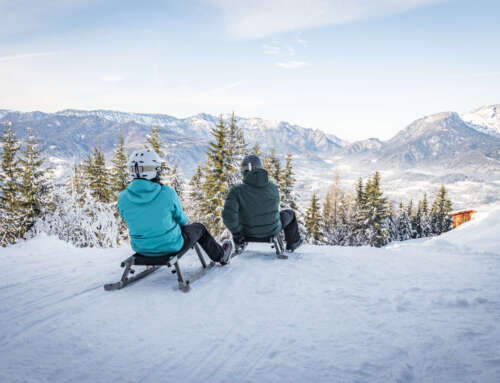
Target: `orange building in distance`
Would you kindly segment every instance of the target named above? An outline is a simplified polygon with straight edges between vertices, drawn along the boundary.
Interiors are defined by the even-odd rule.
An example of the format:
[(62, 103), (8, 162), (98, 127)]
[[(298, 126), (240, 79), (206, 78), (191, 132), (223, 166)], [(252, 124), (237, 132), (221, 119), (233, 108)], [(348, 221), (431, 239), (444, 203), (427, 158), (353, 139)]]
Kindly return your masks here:
[(455, 228), (465, 222), (469, 221), (474, 213), (477, 211), (470, 209), (466, 210), (463, 210), (459, 211), (451, 212), (447, 214), (453, 218), (453, 228)]

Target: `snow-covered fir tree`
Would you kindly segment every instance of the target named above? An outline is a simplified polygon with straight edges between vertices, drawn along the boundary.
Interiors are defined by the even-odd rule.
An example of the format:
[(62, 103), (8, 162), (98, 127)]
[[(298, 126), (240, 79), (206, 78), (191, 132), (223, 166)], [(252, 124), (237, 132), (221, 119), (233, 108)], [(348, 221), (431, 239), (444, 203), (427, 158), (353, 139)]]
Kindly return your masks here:
[(386, 208), (387, 210), (387, 225), (389, 233), (389, 242), (395, 241), (398, 240), (397, 227), (397, 216), (395, 211), (394, 210), (394, 204), (390, 201), (388, 199)]
[(111, 190), (116, 198), (120, 192), (125, 189), (130, 181), (130, 172), (128, 168), (128, 157), (125, 150), (124, 143), (124, 138), (122, 130), (120, 132), (119, 141), (113, 153), (111, 173)]
[(323, 221), (324, 231), (327, 243), (336, 244), (335, 236), (338, 224), (338, 220), (339, 208), (340, 201), (343, 196), (343, 192), (340, 186), (340, 175), (336, 172), (333, 177), (333, 183), (328, 189), (323, 206)]
[(49, 170), (43, 167), (44, 160), (41, 156), (42, 150), (38, 148), (38, 140), (34, 137), (32, 129), (28, 127), (28, 137), (26, 141), (19, 160), (20, 170), (22, 175), (21, 180), (19, 198), (19, 209), (21, 216), (20, 235), (22, 236), (30, 230), (34, 224), (36, 220), (41, 214), (44, 207), (48, 205), (49, 181)]
[(396, 236), (398, 241), (403, 241), (411, 239), (413, 235), (413, 230), (412, 225), (411, 218), (408, 214), (408, 210), (403, 204), (403, 202), (400, 202), (398, 211), (397, 212), (396, 226), (397, 234)]
[(315, 191), (312, 195), (310, 204), (306, 212), (305, 217), (306, 237), (309, 242), (313, 244), (319, 244), (323, 241), (322, 222), (319, 200)]
[(258, 142), (256, 142), (252, 148), (250, 152), (250, 153), (255, 155), (259, 157), (260, 158), (262, 156), (262, 152), (260, 148), (260, 146)]
[(297, 212), (298, 211), (297, 198), (294, 189), (296, 181), (293, 169), (292, 156), (289, 152), (286, 157), (285, 164), (285, 168), (283, 172), (281, 183), (280, 198), (280, 204), (281, 209), (285, 209), (290, 208)]
[(75, 163), (72, 168), (72, 171), (66, 182), (66, 188), (67, 194), (74, 194), (78, 196), (77, 200), (81, 205), (82, 201), (83, 195), (87, 187), (87, 184), (85, 168), (85, 164), (79, 163)]
[(2, 142), (2, 159), (0, 173), (0, 245), (4, 246), (15, 243), (20, 235), (20, 227), (21, 221), (19, 196), (20, 194), (20, 185), (19, 181), (20, 171), (17, 153), (20, 148), (20, 144), (13, 131), (10, 122), (0, 138)]
[(366, 231), (367, 213), (366, 199), (365, 190), (361, 176), (356, 185), (354, 201), (352, 206), (351, 215), (352, 215), (349, 235), (350, 237), (349, 244), (352, 246), (359, 246), (367, 243)]
[(229, 122), (227, 144), (227, 149), (228, 157), (230, 160), (228, 180), (229, 182), (229, 188), (241, 182), (242, 178), (241, 170), (240, 169), (241, 163), (244, 157), (248, 152), (247, 145), (245, 141), (243, 130), (238, 125), (233, 111), (233, 113)]
[(203, 186), (204, 198), (204, 202), (202, 206), (202, 221), (213, 235), (218, 237), (224, 232), (225, 228), (223, 224), (221, 215), (229, 184), (228, 180), (232, 166), (227, 150), (227, 144), (228, 130), (223, 120), (222, 116), (220, 116), (219, 122), (211, 131), (213, 139), (209, 144), (205, 169), (205, 181)]
[(95, 146), (93, 156), (89, 153), (85, 166), (85, 173), (87, 184), (91, 191), (92, 196), (99, 202), (108, 203), (112, 200), (111, 186), (109, 173), (105, 165), (105, 158), (103, 153)]
[(387, 201), (382, 192), (380, 185), (380, 176), (379, 172), (375, 172), (373, 178), (366, 184), (365, 195), (366, 217), (365, 226), (367, 242), (370, 246), (379, 247), (383, 246), (389, 242), (390, 235), (389, 234), (387, 216)]
[(447, 197), (447, 193), (446, 189), (443, 184), (439, 189), (434, 200), (431, 211), (431, 223), (434, 234), (439, 235), (452, 229), (452, 218), (448, 215), (452, 210), (452, 205), (451, 201)]
[(420, 204), (421, 210), (420, 224), (421, 226), (420, 233), (421, 231), (421, 237), (428, 237), (433, 235), (432, 230), (431, 219), (429, 210), (428, 206), (427, 195), (428, 194), (424, 193), (423, 199)]
[(169, 179), (171, 172), (171, 167), (167, 164), (166, 159), (166, 153), (164, 149), (164, 143), (161, 137), (160, 132), (160, 126), (153, 126), (151, 130), (151, 134), (146, 136), (147, 145), (145, 145), (145, 148), (152, 148), (158, 155), (162, 161), (162, 171), (160, 177), (160, 182), (165, 184), (169, 184)]
[(187, 209), (188, 216), (192, 222), (198, 222), (202, 221), (202, 214), (204, 202), (205, 200), (203, 190), (204, 181), (203, 169), (201, 165), (198, 165), (196, 170), (188, 185), (189, 191)]
[(336, 228), (331, 238), (331, 244), (335, 245), (346, 246), (350, 245), (350, 233), (353, 225), (352, 224), (353, 219), (351, 211), (351, 197), (343, 193), (338, 205), (337, 224)]
[(181, 171), (180, 170), (176, 162), (169, 168), (171, 169), (169, 177), (169, 183), (168, 185), (175, 190), (178, 196), (181, 201), (184, 201), (184, 182)]

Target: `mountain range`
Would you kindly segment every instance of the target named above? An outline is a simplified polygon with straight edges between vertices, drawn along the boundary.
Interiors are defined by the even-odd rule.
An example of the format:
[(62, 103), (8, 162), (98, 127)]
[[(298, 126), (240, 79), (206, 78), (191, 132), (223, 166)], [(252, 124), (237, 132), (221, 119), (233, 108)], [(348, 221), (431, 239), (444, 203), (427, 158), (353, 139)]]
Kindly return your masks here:
[[(299, 190), (306, 196), (314, 189), (324, 193), (334, 171), (338, 171), (349, 188), (359, 176), (366, 176), (376, 170), (381, 172), (391, 198), (416, 198), (428, 188), (429, 193), (442, 183), (449, 185), (454, 198), (460, 206), (486, 203), (499, 199), (500, 193), (500, 105), (489, 105), (461, 115), (454, 112), (444, 112), (418, 119), (387, 141), (374, 138), (349, 143), (334, 135), (281, 121), (270, 121), (257, 118), (236, 117), (238, 125), (243, 129), (246, 139), (251, 146), (257, 142), (264, 151), (274, 148), (278, 154), (292, 153), (295, 160)], [(83, 160), (94, 146), (99, 146), (109, 156), (117, 142), (120, 129), (124, 135), (126, 148), (130, 150), (143, 146), (145, 138), (153, 126), (159, 126), (170, 160), (178, 163), (187, 179), (191, 176), (197, 164), (206, 160), (205, 150), (211, 137), (210, 132), (220, 118), (206, 113), (184, 118), (178, 118), (163, 114), (145, 114), (98, 110), (92, 111), (68, 110), (52, 113), (0, 110), (0, 129), (11, 123), (18, 137), (26, 138), (26, 128), (31, 127), (61, 175), (71, 162)], [(231, 115), (222, 115), (226, 121)]]

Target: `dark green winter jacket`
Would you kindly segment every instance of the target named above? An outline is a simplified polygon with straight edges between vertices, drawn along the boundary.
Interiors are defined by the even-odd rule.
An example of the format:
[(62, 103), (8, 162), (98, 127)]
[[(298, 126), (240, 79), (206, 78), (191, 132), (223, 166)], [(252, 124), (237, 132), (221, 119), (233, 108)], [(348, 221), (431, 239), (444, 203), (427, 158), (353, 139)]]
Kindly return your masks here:
[(278, 234), (281, 230), (281, 224), (279, 210), (279, 192), (275, 184), (269, 181), (267, 171), (263, 169), (256, 169), (245, 173), (243, 183), (235, 186), (229, 191), (222, 214), (223, 221), (227, 228), (233, 233), (239, 232), (248, 237), (264, 238), (270, 236)]

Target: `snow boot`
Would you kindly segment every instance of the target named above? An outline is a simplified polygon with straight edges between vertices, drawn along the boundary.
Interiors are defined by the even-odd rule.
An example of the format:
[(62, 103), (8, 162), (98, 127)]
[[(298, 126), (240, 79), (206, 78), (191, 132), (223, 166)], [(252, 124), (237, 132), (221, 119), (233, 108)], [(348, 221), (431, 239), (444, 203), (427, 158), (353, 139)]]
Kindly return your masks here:
[(233, 248), (233, 245), (231, 240), (227, 240), (223, 242), (222, 247), (224, 251), (224, 254), (220, 261), (221, 265), (227, 265), (230, 261), (231, 256)]
[(288, 252), (292, 252), (294, 251), (302, 245), (304, 241), (304, 238), (302, 237), (300, 237), (299, 240), (291, 244), (287, 244), (286, 249)]

